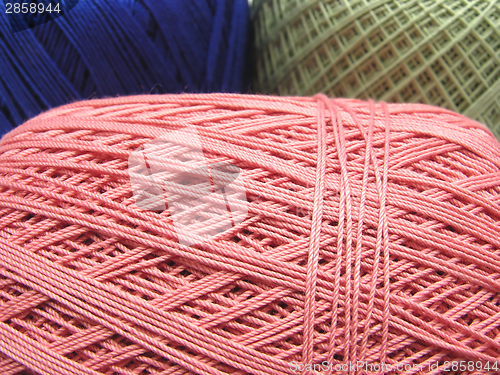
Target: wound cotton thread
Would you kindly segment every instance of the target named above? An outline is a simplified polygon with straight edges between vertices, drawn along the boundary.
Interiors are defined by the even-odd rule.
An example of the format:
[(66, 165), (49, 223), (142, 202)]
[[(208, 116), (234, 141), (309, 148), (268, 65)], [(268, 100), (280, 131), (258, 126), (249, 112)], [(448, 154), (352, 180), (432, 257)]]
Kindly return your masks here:
[[(335, 366), (346, 366), (352, 374), (360, 374), (367, 369), (348, 366), (359, 361), (374, 364), (382, 375), (389, 365), (410, 373), (448, 373), (435, 362), (464, 361), (491, 365), (500, 361), (500, 239), (500, 146), (485, 126), (448, 110), (420, 104), (387, 104), (348, 99), (271, 97), (222, 94), (131, 96), (79, 102), (43, 113), (6, 135), (0, 143), (0, 367), (2, 374), (17, 374), (27, 370), (42, 374), (164, 373), (223, 374), (292, 374), (328, 362), (327, 373), (335, 373)], [(228, 229), (187, 247), (179, 242), (170, 210), (150, 210), (137, 207), (130, 178), (129, 155), (152, 141), (187, 128), (197, 131), (207, 163), (238, 166), (245, 183), (247, 216)], [(184, 156), (186, 144), (151, 149), (148, 157), (163, 149)], [(208, 211), (193, 212), (186, 212), (188, 225)], [(153, 158), (148, 161), (156, 176), (166, 172), (153, 169), (161, 164)]]
[(154, 93), (209, 92), (240, 92), (246, 90), (246, 46), (249, 11), (247, 0), (115, 0), (111, 1), (87, 0), (78, 3), (72, 10), (50, 22), (13, 34), (6, 12), (0, 13), (0, 133), (4, 134), (16, 126), (47, 109), (77, 100), (122, 95)]
[(493, 1), (464, 2), (459, 0), (425, 1), (381, 0), (376, 3), (368, 0), (344, 1), (300, 0), (255, 0), (252, 6), (252, 28), (255, 32), (253, 92), (264, 94), (295, 95), (312, 95), (320, 91), (332, 97), (372, 98), (390, 102), (418, 102), (441, 106), (459, 112), (488, 126), (500, 140), (500, 102), (497, 95), (500, 89), (500, 3)]

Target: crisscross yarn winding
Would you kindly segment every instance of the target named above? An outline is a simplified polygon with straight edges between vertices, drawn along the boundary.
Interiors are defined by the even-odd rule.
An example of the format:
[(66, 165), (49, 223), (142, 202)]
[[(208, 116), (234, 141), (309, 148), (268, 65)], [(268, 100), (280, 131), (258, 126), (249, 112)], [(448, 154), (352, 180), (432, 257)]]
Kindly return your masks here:
[[(500, 146), (485, 126), (451, 111), (421, 104), (390, 104), (348, 99), (330, 99), (323, 95), (306, 98), (209, 94), (124, 97), (80, 102), (48, 111), (8, 133), (0, 144), (0, 374), (278, 374), (311, 373), (322, 364), (331, 375), (344, 364), (361, 362), (391, 366), (397, 374), (449, 374), (442, 365), (447, 361), (474, 361), (474, 368), (454, 373), (482, 374), (477, 364), (500, 362)], [(247, 216), (229, 229), (190, 246), (180, 243), (170, 210), (149, 210), (137, 206), (128, 170), (130, 154), (151, 141), (187, 127), (197, 130), (207, 160), (238, 166), (246, 194)], [(362, 374), (368, 368), (349, 368), (348, 373)], [(189, 212), (192, 220), (205, 214)]]

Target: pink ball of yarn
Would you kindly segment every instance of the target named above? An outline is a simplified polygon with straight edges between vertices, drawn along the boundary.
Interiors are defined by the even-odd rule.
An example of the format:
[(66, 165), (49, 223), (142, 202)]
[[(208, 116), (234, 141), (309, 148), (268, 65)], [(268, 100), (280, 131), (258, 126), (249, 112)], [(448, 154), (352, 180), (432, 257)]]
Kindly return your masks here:
[[(0, 142), (0, 374), (207, 374), (384, 373), (433, 374), (497, 372), (500, 362), (500, 146), (486, 127), (454, 112), (422, 104), (388, 104), (344, 99), (279, 97), (208, 94), (127, 97), (79, 102), (44, 113), (6, 135)], [(199, 165), (196, 173), (184, 168)], [(201, 179), (195, 184), (190, 172)]]

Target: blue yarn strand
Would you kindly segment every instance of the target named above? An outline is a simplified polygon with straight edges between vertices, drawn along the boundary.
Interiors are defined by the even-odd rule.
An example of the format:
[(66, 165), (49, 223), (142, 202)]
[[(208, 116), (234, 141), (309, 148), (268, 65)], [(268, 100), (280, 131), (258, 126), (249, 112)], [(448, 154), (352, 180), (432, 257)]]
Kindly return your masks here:
[[(100, 97), (148, 93), (211, 92), (242, 92), (245, 88), (245, 63), (249, 12), (247, 0), (80, 0), (74, 8), (63, 16), (34, 28), (12, 33), (6, 13), (0, 13), (0, 134), (5, 132), (43, 111), (72, 101)], [(74, 5), (75, 1), (66, 0), (66, 7)]]

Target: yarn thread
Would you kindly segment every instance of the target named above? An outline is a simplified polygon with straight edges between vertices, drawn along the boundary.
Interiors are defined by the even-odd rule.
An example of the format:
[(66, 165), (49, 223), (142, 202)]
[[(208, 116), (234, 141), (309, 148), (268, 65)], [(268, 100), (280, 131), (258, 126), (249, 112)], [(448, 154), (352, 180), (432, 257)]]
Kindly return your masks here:
[(245, 69), (246, 47), (249, 11), (247, 0), (189, 0), (185, 1), (169, 0), (86, 0), (78, 3), (70, 12), (48, 23), (13, 34), (7, 16), (3, 11), (0, 15), (0, 130), (3, 134), (30, 118), (50, 108), (77, 100), (121, 95), (153, 93), (209, 92), (239, 92), (245, 89)]
[[(10, 132), (0, 142), (0, 373), (17, 374), (27, 370), (43, 374), (175, 374), (295, 374), (299, 365), (329, 363), (327, 374), (335, 374), (337, 366), (360, 361), (403, 367), (406, 374), (445, 374), (444, 361), (471, 361), (491, 364), (500, 362), (500, 145), (485, 126), (449, 110), (421, 104), (390, 104), (350, 99), (330, 99), (323, 95), (298, 98), (219, 94), (188, 94), (125, 97), (78, 102), (48, 111)], [(189, 247), (178, 242), (168, 210), (150, 211), (136, 207), (127, 168), (130, 154), (149, 141), (186, 127), (195, 128), (202, 139), (204, 156), (209, 160), (237, 165), (244, 177), (248, 211), (246, 219), (220, 235)], [(441, 367), (427, 371), (437, 361)]]

